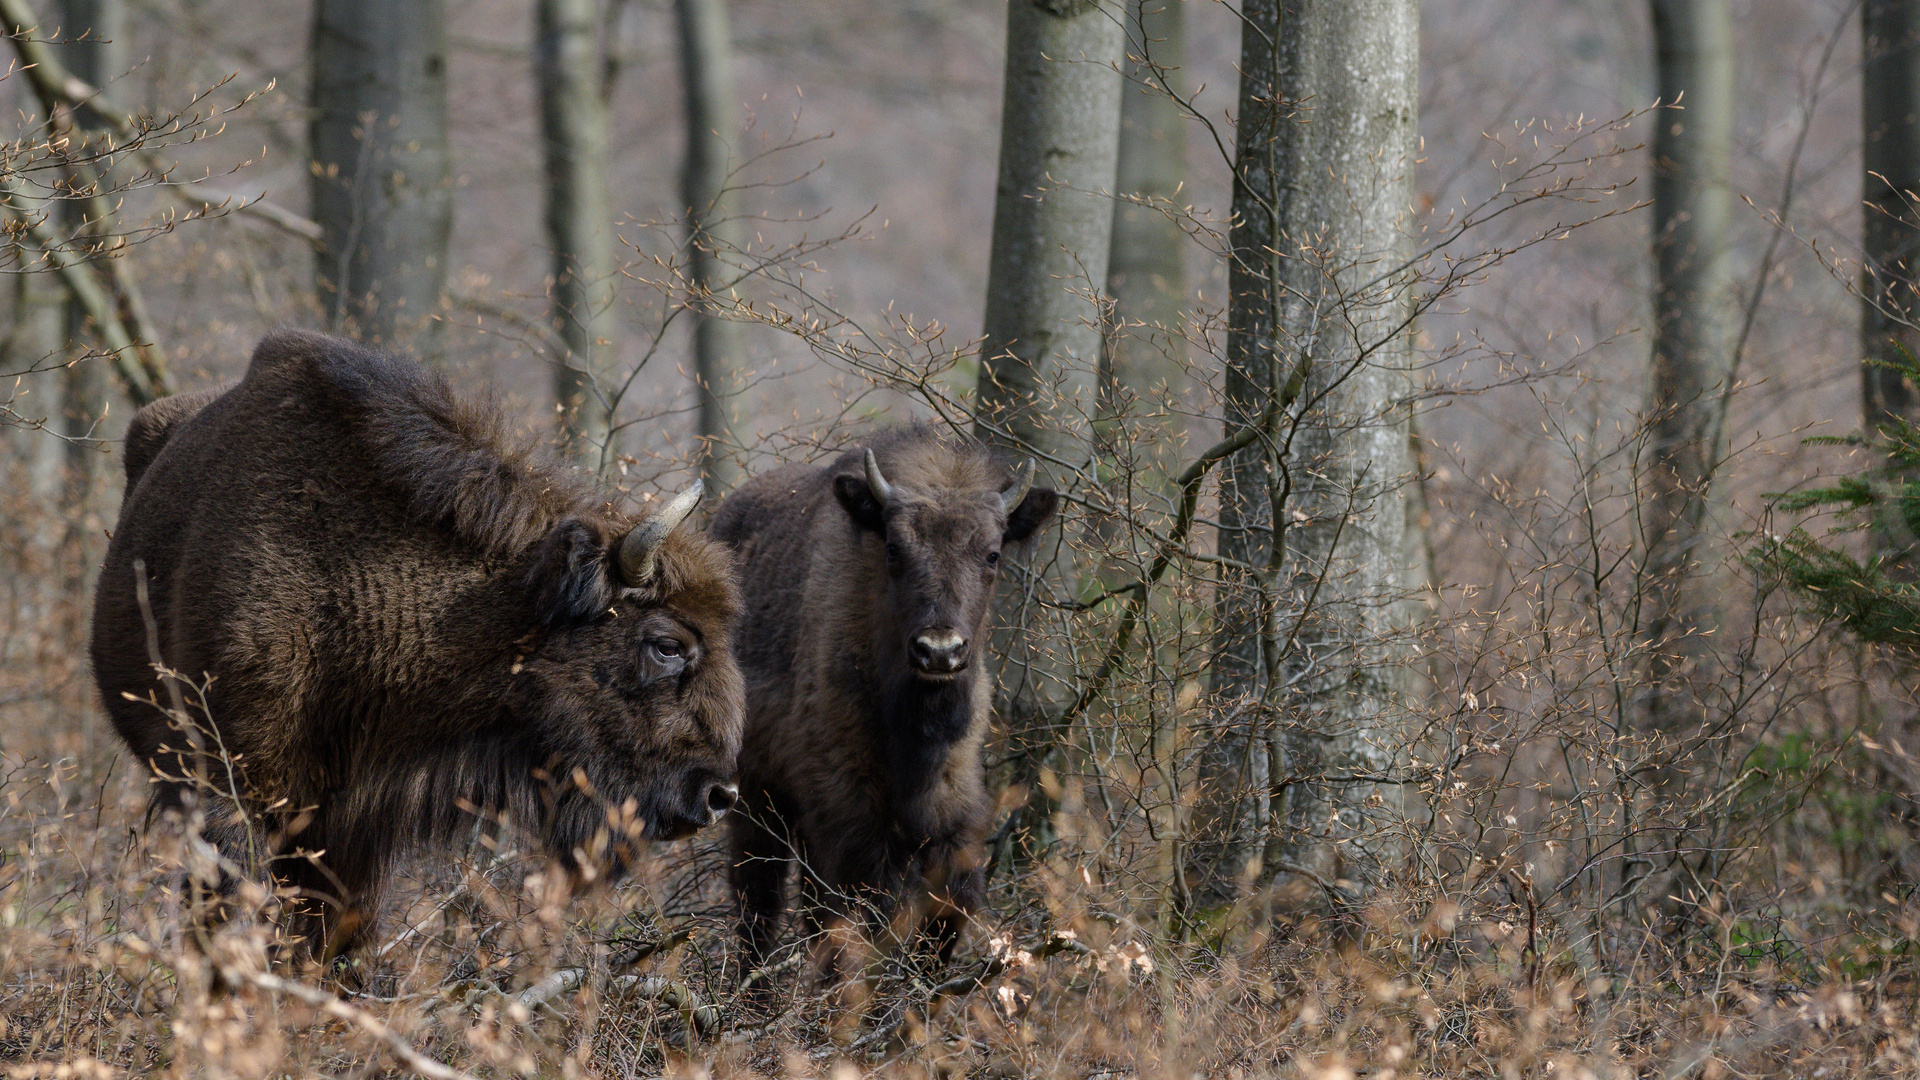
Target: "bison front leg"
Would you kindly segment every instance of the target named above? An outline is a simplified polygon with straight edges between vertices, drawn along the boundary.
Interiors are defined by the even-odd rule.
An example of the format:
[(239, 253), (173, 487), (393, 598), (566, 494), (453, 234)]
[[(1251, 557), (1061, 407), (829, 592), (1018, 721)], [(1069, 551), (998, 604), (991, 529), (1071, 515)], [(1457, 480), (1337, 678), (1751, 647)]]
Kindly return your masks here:
[(742, 978), (763, 966), (777, 945), (784, 907), (784, 884), (793, 853), (784, 825), (768, 808), (749, 806), (744, 813), (737, 809), (729, 818), (731, 863), (729, 873), (738, 913), (737, 931), (742, 949), (740, 972)]
[(976, 914), (984, 906), (986, 885), (983, 861), (979, 850), (962, 848), (951, 852), (930, 866), (927, 878), (928, 907), (926, 921), (926, 946), (941, 965), (949, 962), (961, 944)]
[(897, 904), (893, 895), (859, 886), (836, 888), (808, 879), (804, 887), (810, 895), (807, 907), (814, 966), (820, 985), (825, 988), (836, 1015), (832, 1025), (835, 1039), (844, 1042), (857, 1030), (878, 987), (888, 951), (885, 944)]
[(351, 962), (355, 953), (374, 939), (384, 873), (391, 847), (390, 838), (370, 834), (373, 830), (359, 830), (352, 836), (327, 827), (323, 816), (289, 840), (290, 852), (275, 859), (275, 878), (293, 894), (290, 930), (297, 954), (331, 968), (351, 982), (355, 980)]

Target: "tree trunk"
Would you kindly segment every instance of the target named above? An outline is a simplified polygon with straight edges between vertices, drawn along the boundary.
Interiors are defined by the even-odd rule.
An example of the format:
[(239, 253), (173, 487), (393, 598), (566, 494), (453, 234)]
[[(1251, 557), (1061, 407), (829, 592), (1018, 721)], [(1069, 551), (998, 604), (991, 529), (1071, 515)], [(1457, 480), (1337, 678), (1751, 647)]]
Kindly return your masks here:
[[(61, 556), (65, 590), (74, 602), (75, 632), (84, 620), (84, 605), (78, 602), (89, 586), (92, 540), (100, 534), (98, 522), (88, 522), (98, 494), (103, 456), (98, 440), (106, 434), (98, 429), (106, 411), (106, 362), (97, 358), (69, 364), (62, 375), (62, 429), (71, 441), (65, 443), (64, 509), (69, 522)], [(71, 74), (95, 87), (104, 87), (124, 70), (126, 54), (123, 6), (119, 0), (63, 0), (60, 9), (62, 36), (70, 42), (61, 49), (61, 57)], [(85, 308), (69, 294), (65, 302), (66, 347), (71, 359), (78, 359), (99, 334), (91, 330)], [(85, 214), (84, 203), (70, 200), (63, 207), (69, 235), (80, 230)], [(92, 226), (96, 233), (111, 232), (110, 223), (100, 221)], [(104, 168), (98, 172), (104, 186), (107, 181)]]
[(1102, 431), (1102, 441), (1124, 449), (1141, 442), (1137, 464), (1151, 469), (1160, 483), (1177, 460), (1177, 438), (1185, 429), (1179, 412), (1159, 412), (1156, 402), (1168, 395), (1177, 401), (1186, 376), (1183, 321), (1187, 303), (1184, 263), (1188, 240), (1177, 220), (1153, 206), (1127, 201), (1126, 196), (1163, 205), (1177, 194), (1186, 174), (1184, 113), (1168, 89), (1181, 93), (1185, 61), (1184, 0), (1129, 0), (1127, 78), (1123, 86), (1115, 189), (1122, 197), (1113, 203), (1111, 255), (1106, 288), (1112, 299), (1114, 328), (1104, 354), (1100, 391), (1102, 416), (1114, 422), (1144, 415), (1154, 417), (1154, 432)]
[[(1036, 483), (1062, 486), (1087, 457), (1094, 382), (1102, 344), (1100, 305), (1087, 298), (1107, 280), (1119, 123), (1125, 23), (1123, 10), (1103, 0), (1011, 0), (1008, 13), (1001, 141), (976, 410), (976, 432), (982, 440), (1037, 459)], [(1064, 651), (1066, 634), (1043, 624), (1039, 600), (1070, 598), (1076, 578), (1058, 519), (1035, 539), (1026, 557), (1009, 563), (1005, 577), (1017, 602), (1002, 604), (994, 652), (1001, 660), (999, 693), (1016, 760), (1016, 781), (1031, 783), (1034, 766), (1054, 743), (1048, 719), (1072, 693), (1073, 664)]]
[(595, 379), (603, 357), (613, 355), (619, 322), (615, 305), (614, 223), (609, 188), (610, 132), (604, 85), (606, 65), (598, 0), (537, 0), (535, 50), (546, 173), (546, 229), (552, 250), (551, 323), (567, 349), (566, 363), (555, 371), (555, 393), (566, 452), (590, 469), (601, 470), (611, 459), (608, 401)]
[[(1920, 268), (1914, 264), (1920, 249), (1920, 3), (1915, 0), (1867, 0), (1862, 10), (1863, 70), (1862, 100), (1865, 216), (1863, 232), (1862, 321), (1862, 395), (1865, 426), (1874, 431), (1897, 419), (1920, 424), (1920, 389), (1901, 373), (1878, 365), (1900, 359), (1901, 351), (1920, 357)], [(1877, 530), (1875, 544), (1882, 553), (1899, 557), (1910, 575), (1917, 555), (1908, 536)]]
[(706, 297), (713, 291), (724, 293), (729, 285), (725, 254), (739, 251), (736, 199), (730, 179), (730, 151), (737, 129), (726, 0), (676, 0), (687, 139), (682, 192), (689, 234), (689, 285), (694, 297), (692, 312), (695, 379), (699, 394), (698, 435), (701, 446), (701, 475), (714, 495), (735, 487), (742, 476), (741, 447), (734, 429), (736, 384), (733, 369), (740, 356), (738, 325), (720, 316)]
[(1193, 863), (1203, 902), (1223, 900), (1275, 870), (1285, 880), (1365, 891), (1392, 853), (1379, 820), (1399, 803), (1399, 786), (1368, 779), (1393, 773), (1404, 752), (1399, 718), (1408, 579), (1405, 492), (1409, 455), (1412, 281), (1404, 269), (1416, 147), (1418, 0), (1249, 0), (1243, 7), (1226, 376), (1228, 430), (1259, 426), (1267, 434), (1233, 459), (1222, 483), (1219, 550), (1230, 562), (1218, 593), (1214, 730), (1203, 744)]
[(313, 215), (324, 231), (315, 278), (326, 325), (385, 348), (410, 347), (432, 358), (437, 352), (436, 315), (445, 286), (452, 203), (448, 141), (446, 43), (443, 0), (316, 0), (311, 46), (312, 79), (309, 139), (313, 161), (311, 185)]
[(1699, 663), (1699, 646), (1713, 618), (1706, 590), (1686, 584), (1701, 563), (1710, 485), (1720, 451), (1716, 443), (1730, 358), (1722, 310), (1730, 300), (1727, 253), (1730, 194), (1727, 179), (1733, 100), (1731, 24), (1726, 0), (1654, 0), (1652, 7), (1659, 100), (1682, 107), (1657, 113), (1653, 148), (1654, 322), (1649, 459), (1642, 495), (1651, 615), (1646, 636), (1653, 644), (1648, 715), (1655, 728), (1673, 733), (1698, 719), (1695, 696), (1678, 683)]

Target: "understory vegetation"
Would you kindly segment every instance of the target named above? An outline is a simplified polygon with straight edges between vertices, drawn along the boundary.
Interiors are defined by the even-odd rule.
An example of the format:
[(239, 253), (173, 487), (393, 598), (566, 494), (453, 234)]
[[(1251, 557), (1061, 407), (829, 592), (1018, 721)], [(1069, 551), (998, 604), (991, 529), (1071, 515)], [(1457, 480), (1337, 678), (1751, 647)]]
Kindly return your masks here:
[[(154, 2), (136, 30), (184, 54), (115, 85), (125, 104), (30, 75), (73, 45), (5, 1), (14, 140), (0, 145), (0, 1066), (10, 1076), (1253, 1078), (1920, 1076), (1920, 600), (1911, 573), (1919, 448), (1911, 423), (1856, 434), (1859, 195), (1825, 121), (1847, 75), (1832, 64), (1859, 4), (1834, 3), (1753, 39), (1800, 44), (1768, 59), (1768, 87), (1798, 81), (1801, 96), (1753, 121), (1737, 189), (1751, 195), (1716, 302), (1725, 316), (1724, 366), (1674, 401), (1649, 367), (1647, 147), (1674, 102), (1553, 85), (1554, 120), (1465, 110), (1500, 64), (1486, 23), (1513, 20), (1521, 5), (1396, 9), (1428, 40), (1401, 72), (1407, 153), (1355, 154), (1318, 196), (1339, 209), (1376, 197), (1392, 235), (1371, 247), (1351, 224), (1296, 228), (1283, 155), (1323, 152), (1334, 94), (1232, 60), (1279, 6), (1182, 4), (1194, 16), (1191, 58), (1156, 61), (1136, 2), (1123, 55), (1095, 68), (1168, 106), (1192, 148), (1191, 184), (1077, 187), (1050, 172), (1041, 202), (1096, 201), (1099, 221), (1147, 220), (1178, 245), (1172, 310), (1143, 314), (1100, 257), (1039, 243), (1062, 337), (1092, 344), (1035, 360), (974, 333), (985, 291), (985, 197), (970, 204), (921, 175), (968, 156), (977, 116), (1002, 100), (967, 52), (1000, 5), (884, 16), (865, 35), (769, 31), (788, 15), (740, 3), (738, 41), (780, 76), (831, 69), (850, 128), (943, 100), (952, 112), (888, 151), (888, 168), (834, 174), (851, 137), (761, 97), (725, 168), (623, 213), (593, 268), (520, 232), (551, 175), (506, 158), (493, 114), (458, 117), (452, 153), (465, 233), (434, 265), (409, 339), (391, 307), (382, 342), (432, 361), (463, 393), (491, 393), (624, 500), (826, 459), (880, 425), (921, 420), (1033, 460), (1063, 498), (1059, 526), (1006, 562), (994, 644), (1000, 689), (985, 767), (995, 797), (987, 908), (950, 962), (910, 945), (878, 951), (870, 984), (829, 985), (792, 929), (765, 967), (743, 972), (720, 830), (653, 846), (622, 876), (577, 889), (540, 852), (529, 823), (475, 819), (471, 843), (407, 855), (372, 946), (325, 971), (292, 962), (278, 893), (257, 866), (229, 864), (201, 828), (148, 827), (148, 776), (114, 737), (97, 702), (87, 657), (89, 592), (120, 497), (118, 434), (132, 405), (237, 376), (253, 340), (278, 324), (361, 331), (311, 278), (330, 227), (251, 193), (330, 175), (299, 138), (308, 109), (273, 81), (300, 65), (277, 42), (195, 52), (167, 12), (190, 9), (208, 40), (242, 34), (194, 5)], [(667, 95), (668, 4), (586, 5), (607, 17), (602, 72)], [(527, 43), (453, 37), (465, 85), (550, 60)], [(1711, 405), (1709, 448), (1692, 474), (1674, 453), (1674, 420)], [(1603, 55), (1620, 29), (1611, 13), (1566, 54)], [(202, 732), (218, 725), (192, 702), (153, 704)], [(666, 190), (664, 149), (629, 169)], [(1028, 380), (996, 404), (1001, 367)]]

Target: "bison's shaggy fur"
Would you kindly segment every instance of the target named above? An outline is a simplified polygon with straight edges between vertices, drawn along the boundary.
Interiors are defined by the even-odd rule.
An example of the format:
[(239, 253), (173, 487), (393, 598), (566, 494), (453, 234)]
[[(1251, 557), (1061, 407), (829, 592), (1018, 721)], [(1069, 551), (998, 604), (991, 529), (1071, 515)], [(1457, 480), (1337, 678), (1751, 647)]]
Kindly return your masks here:
[[(827, 466), (792, 466), (754, 479), (722, 503), (709, 530), (736, 550), (749, 607), (736, 634), (736, 650), (747, 678), (748, 718), (741, 758), (743, 809), (731, 822), (733, 876), (750, 964), (763, 958), (777, 936), (788, 863), (799, 861), (808, 930), (828, 932), (824, 968), (846, 968), (847, 928), (871, 943), (874, 931), (903, 932), (931, 917), (941, 951), (950, 950), (963, 918), (982, 902), (982, 840), (990, 813), (980, 758), (992, 691), (981, 650), (1002, 546), (1028, 538), (1053, 511), (1058, 496), (1046, 488), (1020, 495), (1015, 474), (986, 447), (921, 426), (881, 434)], [(938, 663), (912, 657), (931, 632), (947, 650)], [(886, 489), (876, 493), (863, 460), (869, 450)]]
[[(154, 770), (156, 811), (205, 807), (213, 836), (234, 855), (255, 826), (278, 876), (316, 898), (301, 931), (333, 953), (365, 935), (390, 858), (402, 844), (442, 842), (497, 814), (535, 831), (557, 855), (618, 858), (625, 835), (595, 849), (620, 806), (647, 836), (682, 836), (728, 805), (741, 728), (742, 684), (728, 642), (739, 599), (726, 552), (687, 530), (659, 542), (646, 580), (626, 581), (616, 547), (634, 525), (585, 475), (550, 464), (530, 438), (513, 436), (497, 408), (461, 399), (418, 365), (314, 333), (278, 332), (262, 340), (242, 381), (230, 389), (167, 399), (140, 411), (127, 436), (128, 489), (97, 588), (92, 657), (103, 700), (121, 737)], [(161, 709), (177, 689), (157, 676), (152, 649), (165, 668), (206, 689), (199, 730), (185, 729)]]

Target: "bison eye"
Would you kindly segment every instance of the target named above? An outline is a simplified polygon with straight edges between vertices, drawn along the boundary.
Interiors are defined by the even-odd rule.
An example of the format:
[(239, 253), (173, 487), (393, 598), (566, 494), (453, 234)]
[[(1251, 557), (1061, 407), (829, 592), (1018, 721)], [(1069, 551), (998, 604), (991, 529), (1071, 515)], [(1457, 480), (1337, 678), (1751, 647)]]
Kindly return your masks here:
[(889, 561), (897, 561), (900, 556), (900, 551), (897, 544), (890, 542), (886, 544), (885, 551), (886, 556)]
[(997, 550), (987, 553), (986, 560), (989, 566), (996, 565), (1000, 558), (1000, 554)]
[(649, 643), (652, 649), (659, 658), (671, 660), (681, 657), (683, 653), (681, 644), (677, 641), (670, 639), (659, 639)]

